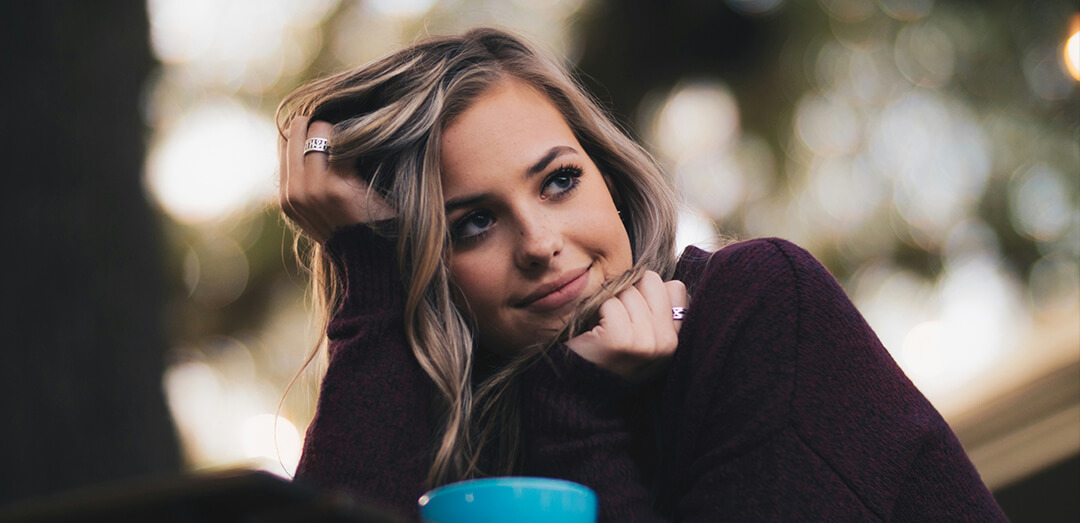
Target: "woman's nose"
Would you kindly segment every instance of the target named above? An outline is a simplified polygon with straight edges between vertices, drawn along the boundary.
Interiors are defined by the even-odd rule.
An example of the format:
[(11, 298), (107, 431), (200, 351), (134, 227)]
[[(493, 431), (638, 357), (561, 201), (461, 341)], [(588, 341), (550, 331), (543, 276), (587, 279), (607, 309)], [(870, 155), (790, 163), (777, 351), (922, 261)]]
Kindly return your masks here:
[(541, 217), (531, 217), (527, 220), (524, 220), (519, 228), (519, 240), (516, 255), (516, 262), (520, 268), (525, 270), (545, 266), (555, 257), (562, 253), (563, 243), (562, 235), (557, 227), (548, 220)]

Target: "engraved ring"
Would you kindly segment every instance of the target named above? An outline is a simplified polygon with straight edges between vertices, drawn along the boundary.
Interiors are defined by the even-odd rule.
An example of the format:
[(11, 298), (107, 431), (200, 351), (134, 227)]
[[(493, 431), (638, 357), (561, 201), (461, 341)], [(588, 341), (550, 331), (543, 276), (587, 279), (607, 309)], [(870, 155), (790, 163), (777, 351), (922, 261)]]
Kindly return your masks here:
[(683, 307), (672, 307), (672, 314), (674, 320), (680, 320), (684, 319), (687, 309)]
[(329, 154), (329, 141), (325, 138), (320, 138), (311, 138), (306, 140), (305, 143), (304, 155), (305, 155), (311, 152), (321, 152)]

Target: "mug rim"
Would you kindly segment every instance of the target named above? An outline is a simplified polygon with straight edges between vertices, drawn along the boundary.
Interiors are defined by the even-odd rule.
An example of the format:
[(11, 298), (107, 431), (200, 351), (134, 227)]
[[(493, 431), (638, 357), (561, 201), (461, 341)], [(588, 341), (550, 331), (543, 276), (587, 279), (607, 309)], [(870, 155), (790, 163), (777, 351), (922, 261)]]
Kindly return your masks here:
[(525, 476), (501, 476), (495, 477), (464, 480), (437, 487), (426, 492), (417, 501), (422, 508), (437, 496), (444, 496), (460, 490), (496, 487), (514, 487), (569, 492), (580, 494), (587, 497), (591, 496), (595, 499), (596, 494), (590, 487), (571, 481), (553, 478)]

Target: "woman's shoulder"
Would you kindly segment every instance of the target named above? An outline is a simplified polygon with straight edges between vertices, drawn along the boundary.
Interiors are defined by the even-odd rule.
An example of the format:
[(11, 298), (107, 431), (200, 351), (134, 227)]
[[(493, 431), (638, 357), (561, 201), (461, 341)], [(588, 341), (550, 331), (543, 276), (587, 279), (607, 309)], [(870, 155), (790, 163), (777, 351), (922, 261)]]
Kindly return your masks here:
[(694, 246), (688, 246), (681, 255), (676, 269), (675, 278), (684, 282), (692, 292), (704, 286), (735, 284), (740, 287), (753, 287), (757, 292), (778, 287), (782, 290), (795, 291), (791, 286), (804, 274), (828, 274), (827, 270), (805, 249), (787, 240), (771, 237), (745, 240), (730, 243), (715, 251), (710, 252)]

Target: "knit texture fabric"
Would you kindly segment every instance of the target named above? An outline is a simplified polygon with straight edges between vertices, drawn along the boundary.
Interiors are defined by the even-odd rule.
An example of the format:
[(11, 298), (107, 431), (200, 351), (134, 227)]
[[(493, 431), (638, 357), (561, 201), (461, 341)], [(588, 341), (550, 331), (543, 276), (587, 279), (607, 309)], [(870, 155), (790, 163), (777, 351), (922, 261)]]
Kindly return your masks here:
[[(674, 358), (663, 375), (644, 383), (631, 383), (585, 360), (561, 345), (521, 376), (525, 474), (567, 479), (593, 487), (600, 499), (600, 521), (1006, 521), (947, 424), (898, 367), (834, 279), (809, 253), (784, 240), (764, 239), (736, 243), (712, 254), (690, 247), (681, 256), (675, 277), (687, 284), (692, 297)], [(330, 324), (330, 362), (296, 476), (298, 481), (346, 491), (414, 518), (437, 432), (429, 409), (433, 387), (410, 351), (402, 329), (403, 286), (393, 256), (393, 245), (361, 225), (337, 232), (326, 244), (345, 280), (346, 298)]]

